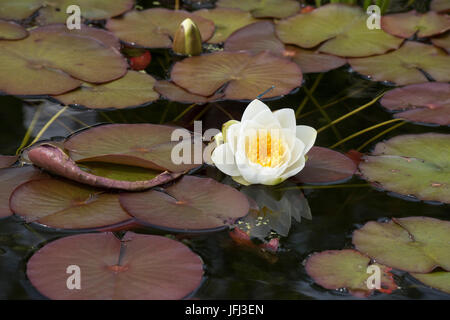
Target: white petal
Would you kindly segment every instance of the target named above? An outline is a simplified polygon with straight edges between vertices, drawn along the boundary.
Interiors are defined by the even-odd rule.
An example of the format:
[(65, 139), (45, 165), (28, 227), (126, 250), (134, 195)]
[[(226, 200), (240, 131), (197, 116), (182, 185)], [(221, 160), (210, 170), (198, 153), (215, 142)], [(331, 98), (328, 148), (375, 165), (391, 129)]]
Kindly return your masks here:
[(251, 184), (251, 183), (247, 181), (241, 176), (233, 176), (232, 179), (236, 182), (243, 185), (248, 186)]
[(284, 180), (297, 174), (304, 168), (305, 164), (305, 157), (303, 156), (301, 156), (298, 160), (286, 169), (285, 171), (281, 176), (282, 179)]
[(289, 161), (288, 166), (290, 166), (296, 162), (303, 154), (304, 156), (305, 145), (300, 139), (296, 138), (295, 139), (295, 144), (291, 151), (291, 157)]
[(272, 129), (274, 128), (281, 129), (281, 126), (271, 110), (266, 110), (257, 114), (252, 120), (263, 126), (266, 129)]
[(241, 127), (241, 123), (237, 123), (228, 127), (226, 131), (226, 140), (230, 147), (233, 153), (237, 152), (236, 151), (237, 143), (239, 134)]
[(270, 108), (258, 99), (255, 99), (248, 105), (243, 114), (241, 121), (244, 121), (251, 120), (258, 114), (263, 111), (268, 110), (270, 111)]
[(274, 117), (277, 119), (280, 124), (282, 128), (292, 130), (294, 133), (296, 130), (296, 119), (294, 110), (289, 108), (284, 108), (273, 112)]
[(212, 154), (211, 159), (218, 169), (224, 173), (231, 176), (236, 176), (241, 175), (236, 164), (233, 152), (230, 148), (228, 142), (215, 148)]
[(296, 134), (297, 138), (301, 140), (305, 145), (305, 149), (303, 154), (306, 154), (311, 148), (314, 144), (317, 136), (317, 131), (313, 128), (309, 126), (301, 125), (297, 126), (296, 127)]

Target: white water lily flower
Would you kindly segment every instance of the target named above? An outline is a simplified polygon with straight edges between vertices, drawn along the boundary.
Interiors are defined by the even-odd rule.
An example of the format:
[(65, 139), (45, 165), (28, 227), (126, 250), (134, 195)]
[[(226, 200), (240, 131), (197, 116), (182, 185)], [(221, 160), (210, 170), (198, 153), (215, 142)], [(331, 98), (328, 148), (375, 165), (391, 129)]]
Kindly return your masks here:
[(247, 107), (240, 122), (232, 120), (224, 124), (222, 132), (216, 136), (217, 145), (212, 154), (211, 159), (218, 169), (228, 175), (232, 176), (235, 181), (245, 185), (254, 184), (275, 185), (300, 172), (305, 166), (305, 156), (314, 144), (318, 132), (312, 127), (301, 125), (297, 126), (295, 114), (293, 110), (289, 108), (282, 109), (272, 112), (269, 107), (259, 100), (253, 100)]

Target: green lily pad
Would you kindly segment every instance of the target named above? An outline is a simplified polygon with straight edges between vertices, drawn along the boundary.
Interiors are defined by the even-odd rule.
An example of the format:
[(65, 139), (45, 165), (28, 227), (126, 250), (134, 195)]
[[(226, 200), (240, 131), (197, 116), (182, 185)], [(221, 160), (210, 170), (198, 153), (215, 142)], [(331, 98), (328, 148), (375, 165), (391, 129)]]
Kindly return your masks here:
[[(121, 240), (117, 239), (112, 233), (84, 234), (65, 237), (48, 243), (31, 257), (27, 264), (27, 277), (35, 288), (47, 298), (61, 300), (137, 300), (180, 299), (185, 298), (201, 284), (203, 273), (203, 264), (201, 258), (195, 254), (186, 246), (179, 242), (162, 236), (146, 235), (127, 232)], [(80, 290), (68, 288), (68, 279), (74, 271), (68, 270), (68, 266), (78, 266), (81, 273), (80, 282)]]
[(450, 10), (450, 3), (447, 1), (449, 0), (432, 0), (430, 5), (430, 9), (437, 12), (449, 12)]
[(139, 222), (166, 230), (185, 231), (214, 231), (223, 229), (230, 225), (247, 214), (249, 210), (249, 204), (246, 196), (229, 186), (219, 183), (212, 179), (189, 176), (184, 176), (180, 181), (168, 187), (162, 192), (153, 190), (137, 193), (124, 193), (120, 195), (120, 202), (123, 208)]
[(125, 42), (144, 47), (153, 48), (168, 48), (172, 46), (172, 40), (182, 21), (188, 18), (192, 19), (197, 25), (200, 31), (203, 42), (211, 38), (214, 32), (214, 23), (209, 20), (182, 10), (175, 11), (162, 8), (155, 8), (141, 11), (132, 11), (126, 14), (121, 18), (107, 20), (106, 28), (113, 32), (116, 36)]
[(13, 1), (7, 0), (0, 0), (0, 19), (13, 20), (22, 20), (27, 18), (39, 9), (43, 4), (45, 0), (17, 0)]
[[(70, 158), (77, 162), (103, 162), (142, 167), (155, 170), (172, 172), (177, 173), (192, 169), (202, 165), (197, 163), (187, 163), (175, 164), (171, 158), (172, 149), (181, 142), (171, 140), (172, 133), (179, 128), (161, 125), (145, 124), (111, 124), (94, 127), (83, 131), (70, 137), (64, 144), (64, 148), (68, 151)], [(188, 140), (185, 144), (191, 144)], [(193, 153), (194, 147), (190, 149)]]
[(129, 70), (123, 78), (103, 84), (95, 84), (83, 83), (80, 88), (58, 96), (52, 96), (57, 100), (66, 105), (73, 105), (82, 106), (93, 109), (120, 109), (128, 107), (133, 107), (147, 104), (158, 99), (160, 95), (153, 89), (156, 81), (153, 77), (145, 73)]
[(380, 29), (375, 29), (371, 30), (367, 28), (367, 14), (359, 7), (340, 4), (329, 4), (320, 7), (309, 13), (297, 15), (279, 22), (276, 26), (276, 31), (279, 38), (286, 44), (293, 44), (305, 48), (311, 48), (321, 44), (318, 51), (335, 55), (346, 57), (360, 57), (378, 54), (382, 54), (390, 50), (398, 48), (403, 40), (388, 34)]
[(403, 38), (409, 38), (416, 34), (419, 38), (427, 37), (442, 33), (450, 29), (450, 17), (438, 14), (436, 12), (432, 11), (422, 14), (413, 10), (408, 12), (387, 15), (382, 17), (381, 22), (381, 26), (383, 30), (395, 36)]
[(209, 97), (206, 97), (190, 93), (184, 89), (169, 81), (161, 80), (156, 82), (155, 86), (155, 90), (168, 100), (173, 101), (184, 103), (190, 103), (203, 104), (214, 101), (219, 100), (223, 97), (223, 94), (217, 93)]
[(450, 32), (447, 32), (447, 33), (441, 36), (437, 37), (431, 39), (431, 42), (436, 46), (444, 49), (448, 52), (446, 53), (450, 53)]
[(360, 229), (355, 231), (353, 235), (353, 243), (358, 251), (366, 254), (378, 262), (393, 268), (410, 272), (421, 273), (427, 273), (438, 267), (440, 267), (447, 271), (450, 270), (450, 222), (427, 217), (409, 217), (405, 218), (394, 219), (388, 222), (379, 222), (371, 221), (367, 223)]
[(252, 23), (256, 22), (257, 20), (253, 18), (251, 14), (248, 12), (237, 9), (225, 8), (210, 9), (212, 10), (207, 9), (199, 10), (194, 12), (195, 15), (198, 15), (206, 19), (213, 21), (215, 25), (215, 29), (213, 37), (208, 40), (208, 43), (212, 43), (214, 44), (223, 42), (235, 31), (243, 27)]
[(27, 222), (36, 222), (51, 228), (70, 229), (82, 229), (113, 228), (130, 222), (131, 218), (120, 206), (118, 198), (118, 194), (108, 194), (101, 190), (87, 186), (57, 179), (52, 178), (30, 181), (22, 185), (13, 192), (10, 199), (10, 206), (12, 211), (16, 214), (24, 218)]
[(445, 52), (433, 46), (417, 42), (407, 41), (399, 49), (386, 54), (372, 57), (349, 59), (349, 63), (354, 70), (364, 75), (369, 76), (372, 80), (379, 81), (388, 81), (393, 82), (399, 85), (404, 85), (416, 83), (421, 83), (429, 81), (423, 72), (432, 77), (435, 81), (444, 82), (450, 81), (450, 56)]
[(20, 25), (15, 23), (11, 21), (8, 21), (0, 20), (0, 40), (17, 40), (22, 39), (28, 36), (28, 34), (27, 30)]
[(255, 56), (245, 52), (219, 52), (210, 54), (188, 58), (176, 63), (173, 68), (171, 74), (172, 81), (194, 94), (205, 96), (211, 96), (219, 89), (226, 85), (224, 89), (224, 98), (232, 100), (253, 99), (266, 90), (275, 85), (274, 89), (266, 94), (265, 98), (280, 96), (288, 93), (295, 88), (300, 86), (302, 82), (302, 74), (299, 67), (294, 63), (286, 59), (276, 57), (267, 52), (263, 52)]
[(426, 274), (416, 273), (411, 273), (411, 276), (415, 278), (424, 284), (430, 287), (440, 290), (449, 294), (450, 294), (450, 272), (438, 271), (439, 272), (434, 272)]
[(283, 18), (288, 17), (300, 11), (300, 5), (297, 1), (291, 0), (248, 0), (244, 1), (238, 0), (220, 0), (215, 3), (217, 7), (242, 9), (242, 10), (251, 12), (254, 17), (257, 18), (271, 17), (276, 18)]
[(0, 155), (0, 169), (5, 168), (7, 168), (11, 166), (18, 160), (18, 156), (12, 156)]
[(381, 105), (392, 111), (401, 111), (393, 115), (397, 118), (401, 118), (416, 122), (444, 125), (450, 125), (450, 84), (446, 83), (432, 82), (427, 83), (410, 85), (402, 88), (397, 88), (388, 92), (380, 101)]
[(450, 173), (449, 169), (450, 159), (450, 135), (433, 133), (425, 133), (427, 134), (407, 135), (397, 136), (385, 142), (378, 143), (371, 155), (365, 156), (359, 166), (362, 176), (367, 180), (375, 183), (385, 189), (400, 194), (417, 198), (421, 200), (436, 201), (450, 203)]
[(79, 36), (72, 34), (55, 32), (52, 26), (33, 29), (28, 37), (22, 40), (10, 41), (0, 40), (0, 91), (15, 95), (35, 95), (60, 94), (69, 91), (78, 87), (82, 81), (97, 83), (110, 81), (121, 77), (126, 73), (127, 64), (118, 51), (111, 47), (107, 47), (93, 38)]

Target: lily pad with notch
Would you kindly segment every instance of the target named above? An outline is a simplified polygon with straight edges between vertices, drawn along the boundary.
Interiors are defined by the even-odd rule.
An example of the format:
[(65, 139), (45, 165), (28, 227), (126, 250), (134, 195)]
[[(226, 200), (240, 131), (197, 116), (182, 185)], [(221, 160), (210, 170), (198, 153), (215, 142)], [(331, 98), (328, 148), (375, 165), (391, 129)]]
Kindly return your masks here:
[(256, 18), (283, 18), (288, 17), (295, 14), (300, 11), (300, 5), (297, 1), (291, 0), (248, 0), (244, 1), (238, 0), (219, 0), (216, 4), (217, 7), (222, 8), (235, 8), (243, 10), (248, 11)]
[(178, 86), (172, 82), (164, 80), (160, 80), (156, 82), (154, 87), (157, 92), (170, 101), (174, 101), (184, 103), (190, 103), (203, 104), (219, 100), (223, 97), (223, 94), (217, 93), (209, 97), (193, 94)]

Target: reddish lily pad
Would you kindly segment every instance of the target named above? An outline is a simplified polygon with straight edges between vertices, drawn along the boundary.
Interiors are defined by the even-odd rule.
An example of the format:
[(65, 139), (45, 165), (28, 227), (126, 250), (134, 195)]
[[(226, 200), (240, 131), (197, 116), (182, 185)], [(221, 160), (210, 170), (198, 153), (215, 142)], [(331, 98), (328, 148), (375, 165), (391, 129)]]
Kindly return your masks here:
[[(70, 158), (77, 162), (102, 162), (113, 163), (146, 168), (163, 171), (178, 172), (182, 172), (199, 166), (200, 164), (193, 163), (189, 164), (175, 164), (170, 157), (174, 147), (181, 142), (178, 141), (171, 141), (171, 137), (176, 127), (148, 124), (111, 124), (90, 128), (70, 137), (64, 144), (64, 147), (69, 153)], [(188, 140), (185, 144), (191, 144)]]
[(66, 105), (75, 105), (82, 106), (93, 109), (119, 109), (143, 105), (147, 104), (158, 99), (160, 95), (153, 89), (156, 81), (153, 77), (145, 73), (129, 70), (124, 77), (114, 81), (103, 84), (95, 84), (83, 83), (80, 88), (58, 96), (52, 96), (56, 99)]
[(431, 39), (431, 42), (436, 46), (445, 49), (449, 54), (450, 52), (450, 32), (447, 32), (447, 33), (441, 36), (437, 37)]
[(138, 193), (123, 193), (120, 197), (120, 202), (123, 208), (140, 222), (164, 229), (180, 231), (213, 231), (225, 228), (247, 214), (249, 210), (249, 204), (246, 196), (229, 186), (221, 184), (210, 178), (202, 178), (191, 176), (184, 176), (179, 182), (166, 188), (164, 192), (154, 190)]
[(210, 97), (206, 97), (190, 93), (184, 89), (169, 81), (161, 80), (156, 82), (155, 86), (155, 90), (168, 100), (173, 101), (184, 103), (191, 103), (202, 104), (222, 99), (223, 94), (217, 93)]
[(18, 157), (19, 156), (12, 156), (0, 155), (0, 169), (5, 168), (7, 168), (11, 166), (17, 161)]
[(417, 42), (407, 41), (401, 48), (383, 55), (365, 58), (349, 59), (349, 63), (354, 70), (376, 81), (390, 81), (400, 85), (404, 85), (416, 83), (422, 83), (428, 81), (427, 77), (424, 75), (423, 71), (433, 78), (435, 81), (444, 82), (450, 81), (450, 56), (445, 52), (433, 46)]
[(381, 26), (383, 30), (393, 35), (403, 38), (409, 38), (416, 34), (419, 38), (427, 37), (442, 33), (450, 29), (450, 17), (438, 14), (436, 12), (432, 11), (422, 14), (413, 10), (408, 12), (387, 15), (382, 17), (381, 22)]
[(351, 159), (339, 152), (327, 148), (319, 147), (314, 147), (308, 152), (306, 164), (300, 173), (295, 176), (295, 180), (307, 184), (327, 184), (340, 183), (352, 178), (357, 168), (355, 164)]
[(24, 218), (27, 222), (36, 222), (51, 228), (70, 229), (92, 229), (118, 226), (128, 222), (132, 219), (121, 207), (119, 203), (118, 194), (108, 194), (101, 190), (87, 186), (57, 179), (52, 178), (31, 181), (23, 184), (15, 190), (10, 199), (10, 206), (12, 211), (16, 214)]
[[(112, 233), (90, 234), (77, 235), (61, 238), (46, 245), (34, 254), (27, 263), (27, 275), (34, 287), (45, 296), (51, 299), (64, 300), (136, 300), (179, 299), (185, 298), (201, 285), (203, 274), (203, 264), (201, 258), (195, 254), (186, 246), (179, 242), (160, 236), (137, 234), (128, 231), (120, 241)], [(68, 289), (67, 283), (70, 276), (67, 272), (69, 266), (78, 266), (81, 274), (80, 281), (81, 290)]]
[(181, 22), (187, 18), (192, 19), (197, 25), (200, 31), (203, 41), (207, 41), (214, 34), (214, 23), (209, 20), (182, 10), (175, 11), (162, 8), (154, 8), (141, 11), (132, 11), (124, 15), (124, 17), (119, 19), (112, 19), (108, 20), (106, 27), (122, 40), (131, 44), (151, 48), (167, 48), (172, 46), (172, 40)]
[(13, 22), (9, 21), (0, 20), (0, 40), (17, 40), (22, 39), (28, 36), (28, 34), (27, 30), (20, 25)]
[(416, 134), (397, 136), (385, 142), (378, 143), (371, 155), (365, 156), (363, 161), (360, 163), (359, 168), (364, 178), (387, 190), (422, 200), (450, 203), (450, 173), (448, 169), (450, 165), (450, 135), (446, 134), (427, 133), (425, 134)]
[(393, 268), (410, 272), (423, 273), (427, 273), (438, 267), (448, 271), (450, 270), (450, 222), (427, 217), (409, 217), (405, 218), (394, 219), (388, 222), (379, 222), (371, 221), (367, 223), (360, 229), (355, 231), (353, 235), (353, 243), (357, 250), (366, 254), (374, 259), (378, 262)]
[(437, 12), (450, 12), (450, 2), (449, 4), (448, 0), (432, 0), (430, 5), (430, 9)]
[(220, 0), (215, 4), (219, 7), (228, 8), (235, 8), (251, 12), (254, 17), (259, 18), (269, 17), (278, 18), (283, 18), (288, 17), (300, 11), (300, 5), (297, 1), (291, 0), (267, 0), (263, 1), (259, 0), (248, 0), (244, 1), (238, 0)]
[(382, 98), (381, 103), (386, 109), (393, 111), (402, 111), (395, 114), (395, 118), (401, 118), (416, 122), (444, 125), (450, 125), (450, 84), (446, 83), (430, 82), (431, 83), (415, 84), (401, 88), (397, 88), (389, 92)]
[(192, 93), (204, 96), (211, 96), (219, 89), (226, 85), (224, 92), (224, 99), (253, 99), (266, 90), (275, 85), (274, 89), (266, 94), (265, 98), (280, 96), (288, 93), (295, 88), (300, 86), (302, 81), (302, 74), (300, 69), (296, 64), (285, 59), (276, 57), (266, 52), (263, 52), (255, 56), (244, 52), (218, 52), (196, 57), (191, 57), (176, 63), (171, 72), (171, 77), (174, 82)]
[(411, 273), (411, 276), (415, 278), (427, 286), (440, 290), (449, 294), (450, 294), (450, 272), (440, 271), (430, 273), (426, 274), (416, 273)]

